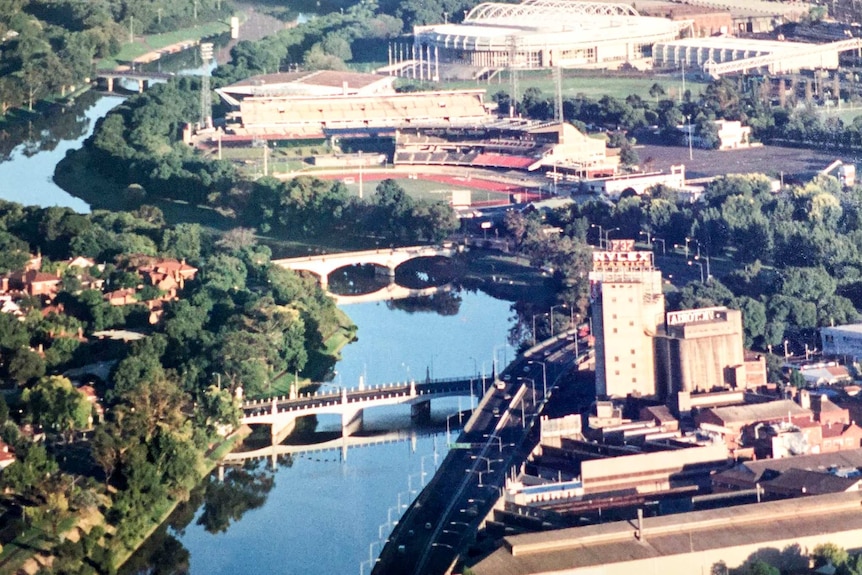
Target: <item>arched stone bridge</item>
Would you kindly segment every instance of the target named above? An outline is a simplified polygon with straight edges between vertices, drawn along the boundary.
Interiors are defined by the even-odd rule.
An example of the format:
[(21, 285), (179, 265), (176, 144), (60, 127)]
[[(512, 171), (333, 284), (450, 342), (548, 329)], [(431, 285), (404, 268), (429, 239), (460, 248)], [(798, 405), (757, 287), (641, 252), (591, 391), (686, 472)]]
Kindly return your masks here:
[(394, 277), (396, 268), (407, 261), (417, 258), (428, 257), (451, 257), (460, 250), (455, 246), (419, 246), (340, 253), (314, 256), (273, 260), (273, 264), (295, 271), (307, 271), (319, 276), (322, 289), (327, 289), (329, 273), (346, 266), (372, 264), (385, 269), (390, 277)]

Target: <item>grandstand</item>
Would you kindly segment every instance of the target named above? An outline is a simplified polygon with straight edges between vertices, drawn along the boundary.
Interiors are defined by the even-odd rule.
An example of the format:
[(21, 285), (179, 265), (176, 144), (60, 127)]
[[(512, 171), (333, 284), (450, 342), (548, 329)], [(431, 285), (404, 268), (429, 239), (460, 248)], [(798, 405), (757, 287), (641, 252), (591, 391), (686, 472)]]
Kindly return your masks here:
[[(460, 90), (423, 92), (332, 95), (275, 95), (277, 90), (266, 95), (253, 91), (244, 94), (250, 87), (291, 83), (287, 81), (275, 82), (271, 77), (262, 81), (254, 78), (233, 87), (227, 94), (235, 100), (238, 111), (229, 115), (223, 129), (208, 135), (210, 146), (244, 146), (276, 141), (330, 141), (335, 148), (350, 140), (355, 140), (348, 147), (385, 152), (394, 164), (466, 166), (530, 171), (551, 169), (593, 175), (614, 173), (617, 163), (615, 158), (607, 158), (604, 140), (589, 138), (567, 123), (497, 117), (494, 104), (485, 103), (485, 90)], [(334, 77), (329, 83), (334, 86), (338, 79)]]
[(553, 169), (588, 176), (614, 174), (618, 164), (618, 157), (607, 157), (605, 141), (587, 137), (570, 124), (512, 119), (501, 119), (479, 126), (465, 127), (461, 129), (429, 130), (416, 129), (399, 131), (393, 163), (402, 165), (442, 164), (530, 171)]
[(229, 105), (235, 108), (240, 106), (241, 101), (249, 97), (267, 97), (274, 98), (283, 97), (359, 95), (395, 94), (393, 85), (394, 78), (372, 74), (343, 71), (320, 70), (314, 71), (280, 73), (257, 75), (216, 90), (217, 94)]
[(637, 64), (650, 59), (653, 43), (678, 39), (682, 30), (691, 26), (691, 20), (673, 21), (666, 18), (641, 16), (631, 5), (596, 2), (582, 2), (571, 0), (526, 0), (520, 4), (510, 4), (487, 2), (475, 6), (466, 16), (462, 23), (449, 23), (414, 27), (414, 47), (420, 58), (433, 59), (443, 65), (467, 65), (479, 68), (533, 68), (591, 66), (614, 67), (624, 63)]
[(690, 70), (701, 69), (715, 77), (726, 73), (758, 71), (772, 74), (794, 72), (804, 69), (837, 69), (839, 61), (839, 52), (860, 49), (862, 42), (854, 38), (821, 44), (736, 38), (727, 36), (703, 38), (691, 38), (656, 44), (653, 51), (655, 68), (677, 69), (683, 66)]

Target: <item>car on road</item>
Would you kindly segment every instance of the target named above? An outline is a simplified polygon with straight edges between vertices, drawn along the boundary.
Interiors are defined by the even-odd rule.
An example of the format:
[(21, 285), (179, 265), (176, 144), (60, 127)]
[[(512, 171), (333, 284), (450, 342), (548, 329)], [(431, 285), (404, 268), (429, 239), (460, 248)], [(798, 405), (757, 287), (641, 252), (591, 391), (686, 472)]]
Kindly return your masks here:
[(506, 383), (503, 381), (502, 381), (499, 380), (495, 382), (495, 388), (499, 390), (502, 390), (506, 388)]

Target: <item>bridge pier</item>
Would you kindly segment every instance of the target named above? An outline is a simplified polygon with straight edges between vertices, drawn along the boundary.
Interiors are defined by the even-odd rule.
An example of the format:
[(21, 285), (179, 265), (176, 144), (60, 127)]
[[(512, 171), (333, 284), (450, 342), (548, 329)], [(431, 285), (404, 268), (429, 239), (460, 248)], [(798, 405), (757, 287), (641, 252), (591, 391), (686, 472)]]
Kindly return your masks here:
[(375, 275), (385, 275), (390, 279), (390, 283), (394, 283), (395, 279), (395, 266), (388, 265), (381, 267), (375, 267)]
[(363, 421), (363, 408), (358, 408), (354, 410), (345, 410), (342, 414), (342, 437), (347, 437), (362, 429)]
[(431, 418), (431, 400), (426, 401), (422, 401), (411, 405), (411, 419), (416, 423), (428, 423)]
[(144, 91), (148, 86), (148, 81), (144, 79), (139, 79), (137, 80), (138, 86), (138, 93), (143, 93)]
[(107, 85), (107, 91), (109, 92), (113, 92), (114, 90), (114, 78), (110, 77), (106, 77)]
[(274, 447), (278, 445), (295, 429), (295, 419), (293, 418), (286, 421), (272, 424), (271, 427), (271, 443)]

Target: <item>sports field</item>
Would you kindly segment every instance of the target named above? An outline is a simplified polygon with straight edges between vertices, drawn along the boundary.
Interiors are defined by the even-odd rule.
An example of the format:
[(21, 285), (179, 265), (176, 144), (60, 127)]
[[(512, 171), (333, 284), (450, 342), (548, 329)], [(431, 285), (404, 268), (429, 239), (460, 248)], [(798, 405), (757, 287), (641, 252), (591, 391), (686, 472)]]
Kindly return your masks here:
[[(385, 179), (391, 179), (398, 183), (411, 197), (432, 201), (451, 201), (453, 192), (464, 191), (469, 192), (469, 203), (474, 206), (484, 206), (506, 204), (510, 203), (510, 198), (517, 202), (540, 198), (540, 193), (534, 188), (469, 176), (456, 176), (443, 174), (418, 173), (405, 177), (403, 173), (377, 173), (364, 173), (362, 179), (363, 197), (368, 198), (374, 193), (379, 182)], [(345, 184), (352, 195), (359, 195), (359, 173), (344, 173), (337, 175), (318, 176), (324, 179), (339, 179)]]
[[(606, 95), (622, 100), (633, 93), (648, 101), (654, 98), (648, 93), (654, 84), (660, 85), (668, 95), (677, 95), (683, 90), (680, 75), (646, 76), (626, 76), (603, 74), (600, 70), (590, 75), (580, 71), (562, 70), (562, 93), (564, 97), (573, 97), (581, 94), (590, 98), (599, 99)], [(547, 70), (520, 71), (518, 81), (520, 95), (529, 88), (538, 88), (543, 95), (550, 97), (555, 93), (556, 89), (551, 71)], [(504, 72), (488, 81), (480, 81), (445, 82), (440, 85), (447, 89), (470, 89), (485, 88), (489, 97), (498, 92), (510, 92), (511, 82), (508, 72)], [(686, 78), (685, 88), (695, 95), (700, 94), (707, 84)]]

